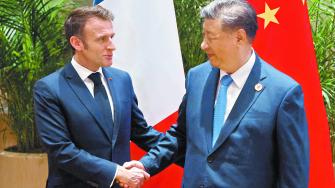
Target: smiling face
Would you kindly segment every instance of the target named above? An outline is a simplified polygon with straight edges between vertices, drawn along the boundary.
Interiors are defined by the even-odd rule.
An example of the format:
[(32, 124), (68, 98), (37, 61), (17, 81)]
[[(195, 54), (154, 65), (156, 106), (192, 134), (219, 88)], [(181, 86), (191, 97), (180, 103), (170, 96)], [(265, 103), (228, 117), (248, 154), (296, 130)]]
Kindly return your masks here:
[(229, 67), (233, 66), (232, 64), (235, 57), (238, 51), (238, 46), (235, 31), (228, 29), (222, 29), (222, 22), (218, 19), (205, 19), (203, 25), (203, 40), (201, 44), (201, 49), (206, 52), (212, 66), (219, 68), (223, 70), (229, 70)]
[(115, 46), (112, 40), (115, 34), (113, 30), (112, 22), (108, 20), (104, 20), (96, 17), (92, 17), (87, 20), (84, 27), (82, 32), (82, 36), (72, 36), (70, 39), (71, 44), (75, 50), (75, 58), (78, 62), (78, 63), (92, 71), (97, 71), (100, 67), (104, 67), (111, 66), (113, 62), (112, 63), (113, 51), (115, 50)]

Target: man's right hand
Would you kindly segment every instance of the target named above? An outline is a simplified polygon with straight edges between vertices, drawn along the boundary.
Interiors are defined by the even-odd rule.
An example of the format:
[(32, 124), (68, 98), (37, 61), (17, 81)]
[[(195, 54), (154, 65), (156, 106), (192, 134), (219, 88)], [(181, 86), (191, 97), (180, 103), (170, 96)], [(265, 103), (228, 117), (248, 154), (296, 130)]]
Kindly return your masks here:
[(141, 162), (135, 160), (131, 160), (133, 161), (125, 162), (123, 165), (123, 167), (127, 169), (131, 169), (134, 168), (134, 167), (142, 170), (145, 171), (145, 167), (144, 166)]
[(121, 187), (128, 188), (139, 188), (143, 185), (144, 181), (150, 178), (150, 175), (143, 170), (138, 168), (135, 168), (127, 169), (119, 165), (116, 176), (116, 181)]

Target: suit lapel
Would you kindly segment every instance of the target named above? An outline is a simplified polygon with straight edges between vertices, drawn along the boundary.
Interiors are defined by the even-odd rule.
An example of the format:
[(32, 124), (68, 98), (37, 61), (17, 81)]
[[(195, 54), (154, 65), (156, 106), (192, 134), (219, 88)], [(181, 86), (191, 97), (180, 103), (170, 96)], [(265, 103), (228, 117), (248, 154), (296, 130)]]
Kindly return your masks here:
[(105, 125), (102, 115), (98, 109), (99, 109), (95, 102), (93, 97), (84, 83), (81, 79), (78, 74), (70, 63), (68, 63), (64, 68), (64, 75), (69, 85), (82, 103), (83, 103), (86, 108), (91, 114), (97, 122), (98, 126), (102, 129), (104, 133), (109, 140), (111, 143), (112, 141), (111, 136), (109, 132), (107, 127), (103, 125)]
[(111, 72), (107, 69), (103, 68), (103, 73), (105, 76), (109, 89), (110, 93), (112, 97), (114, 109), (113, 113), (114, 117), (113, 135), (112, 138), (112, 148), (114, 148), (116, 141), (116, 140), (120, 126), (120, 120), (121, 114), (119, 114), (120, 110), (120, 104), (118, 99), (117, 92), (115, 84), (116, 84), (114, 80), (118, 78), (112, 78), (112, 76)]
[(219, 78), (219, 69), (213, 67), (206, 81), (203, 92), (202, 99), (201, 107), (202, 111), (201, 113), (203, 118), (202, 121), (202, 125), (205, 125), (205, 130), (206, 140), (208, 152), (212, 149), (212, 134), (213, 136), (212, 130), (213, 120), (214, 106), (216, 94), (217, 87), (217, 83)]
[(217, 141), (213, 148), (214, 149), (210, 152), (214, 152), (218, 147), (224, 143), (229, 136), (235, 129), (239, 124), (239, 123), (249, 109), (256, 100), (260, 94), (265, 88), (263, 84), (263, 89), (260, 91), (256, 91), (254, 86), (266, 77), (261, 75), (261, 62), (260, 58), (256, 55), (256, 60), (254, 65), (245, 84), (228, 117), (221, 131)]

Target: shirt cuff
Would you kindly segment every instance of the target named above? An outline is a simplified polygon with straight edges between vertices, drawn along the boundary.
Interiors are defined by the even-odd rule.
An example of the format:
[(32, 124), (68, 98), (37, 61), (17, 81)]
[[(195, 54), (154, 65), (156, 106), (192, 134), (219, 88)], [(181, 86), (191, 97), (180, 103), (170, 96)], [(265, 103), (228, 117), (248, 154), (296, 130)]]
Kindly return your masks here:
[(116, 169), (116, 171), (112, 181), (110, 185), (110, 188), (113, 186), (115, 179), (119, 169), (119, 164)]

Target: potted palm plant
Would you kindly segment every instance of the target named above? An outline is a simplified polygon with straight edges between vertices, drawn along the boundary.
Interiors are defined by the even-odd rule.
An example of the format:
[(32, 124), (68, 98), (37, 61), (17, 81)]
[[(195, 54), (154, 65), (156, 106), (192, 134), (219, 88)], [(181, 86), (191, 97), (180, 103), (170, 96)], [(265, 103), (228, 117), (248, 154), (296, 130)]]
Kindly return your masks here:
[[(3, 122), (7, 122), (9, 128), (15, 135), (17, 139), (17, 144), (13, 147), (8, 148), (0, 153), (0, 187), (43, 187), (47, 173), (47, 165), (46, 154), (41, 154), (42, 150), (34, 122), (33, 103), (32, 91), (35, 81), (63, 65), (70, 55), (62, 33), (64, 15), (64, 11), (69, 10), (68, 4), (62, 0), (0, 0), (0, 115)], [(40, 153), (32, 155), (12, 153), (14, 152), (27, 152)], [(28, 171), (25, 171), (23, 165), (28, 165)], [(31, 184), (26, 182), (26, 180), (32, 180)], [(33, 172), (34, 168), (38, 172)]]
[(330, 135), (332, 147), (332, 157), (333, 161), (334, 171), (335, 173), (335, 106), (335, 42), (335, 0), (309, 0), (309, 13), (310, 15), (313, 34), (313, 37), (316, 54), (317, 59), (321, 85), (322, 87), (322, 92), (324, 99), (327, 112), (329, 125), (330, 129)]

